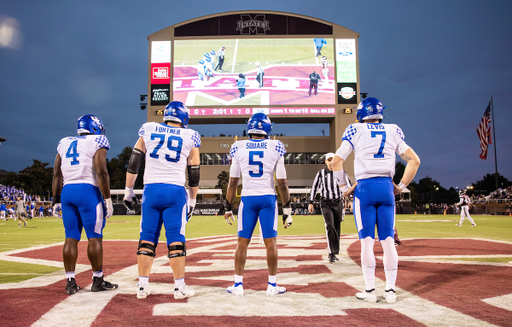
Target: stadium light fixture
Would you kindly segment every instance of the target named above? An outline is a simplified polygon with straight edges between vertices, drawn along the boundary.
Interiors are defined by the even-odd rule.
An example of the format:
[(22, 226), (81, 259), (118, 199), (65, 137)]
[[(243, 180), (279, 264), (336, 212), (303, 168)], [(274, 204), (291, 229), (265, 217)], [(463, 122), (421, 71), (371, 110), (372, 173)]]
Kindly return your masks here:
[(140, 108), (141, 110), (145, 110), (147, 105), (146, 103), (140, 103)]
[(3, 142), (7, 141), (6, 140), (6, 138), (0, 136), (0, 143)]
[(368, 93), (360, 93), (361, 95), (362, 100), (364, 100), (366, 97), (367, 99)]
[(147, 96), (148, 95), (140, 95), (140, 101), (144, 101)]

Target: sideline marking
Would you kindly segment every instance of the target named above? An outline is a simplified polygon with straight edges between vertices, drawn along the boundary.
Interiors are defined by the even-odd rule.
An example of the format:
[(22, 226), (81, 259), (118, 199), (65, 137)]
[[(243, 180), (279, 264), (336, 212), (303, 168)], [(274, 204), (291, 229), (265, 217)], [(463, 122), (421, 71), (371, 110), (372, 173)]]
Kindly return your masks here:
[(236, 39), (235, 47), (234, 52), (233, 60), (232, 64), (232, 68), (231, 73), (234, 73), (235, 67), (236, 58), (237, 54), (237, 51), (239, 39)]

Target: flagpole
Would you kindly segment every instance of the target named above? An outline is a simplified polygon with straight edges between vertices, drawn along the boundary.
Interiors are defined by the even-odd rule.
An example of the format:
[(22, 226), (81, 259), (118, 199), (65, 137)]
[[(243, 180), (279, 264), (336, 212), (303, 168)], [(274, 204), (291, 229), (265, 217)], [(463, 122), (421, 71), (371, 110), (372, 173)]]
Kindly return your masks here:
[(496, 143), (495, 131), (494, 116), (493, 100), (493, 96), (491, 94), (491, 106), (492, 116), (493, 132), (494, 146), (495, 164), (495, 182), (496, 190), (498, 190), (498, 175), (497, 162)]

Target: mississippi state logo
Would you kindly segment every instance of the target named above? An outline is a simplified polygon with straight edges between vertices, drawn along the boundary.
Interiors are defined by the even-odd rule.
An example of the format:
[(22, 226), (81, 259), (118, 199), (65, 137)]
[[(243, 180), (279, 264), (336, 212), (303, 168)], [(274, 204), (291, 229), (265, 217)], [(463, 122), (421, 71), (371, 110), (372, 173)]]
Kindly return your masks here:
[(270, 22), (265, 19), (265, 14), (257, 14), (253, 17), (247, 14), (240, 15), (241, 19), (237, 22), (237, 26), (236, 30), (239, 31), (241, 35), (247, 35), (254, 34), (259, 35), (266, 34), (267, 31), (270, 30)]

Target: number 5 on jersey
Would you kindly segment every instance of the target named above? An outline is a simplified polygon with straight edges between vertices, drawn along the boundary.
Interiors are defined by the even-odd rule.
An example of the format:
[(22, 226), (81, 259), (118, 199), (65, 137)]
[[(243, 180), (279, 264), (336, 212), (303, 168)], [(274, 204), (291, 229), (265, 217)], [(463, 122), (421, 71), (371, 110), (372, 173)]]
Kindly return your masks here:
[(249, 154), (249, 163), (251, 166), (254, 165), (258, 166), (258, 172), (250, 171), (249, 170), (249, 175), (254, 178), (262, 177), (263, 173), (263, 164), (262, 162), (255, 159), (254, 157), (257, 157), (263, 159), (264, 153), (263, 151), (250, 151)]

